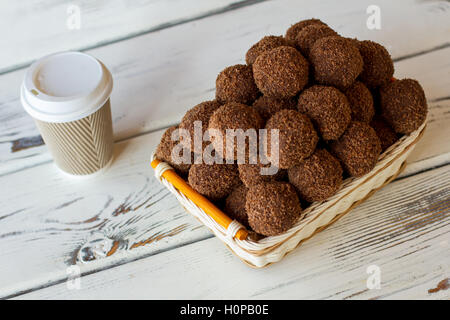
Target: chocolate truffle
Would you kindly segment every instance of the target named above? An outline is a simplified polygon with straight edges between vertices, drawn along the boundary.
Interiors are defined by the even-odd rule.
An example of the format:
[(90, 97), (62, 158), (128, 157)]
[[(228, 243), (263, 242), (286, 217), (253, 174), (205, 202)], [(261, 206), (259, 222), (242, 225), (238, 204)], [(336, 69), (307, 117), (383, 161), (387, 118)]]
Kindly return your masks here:
[(247, 104), (252, 104), (260, 94), (255, 84), (253, 77), (252, 67), (245, 65), (234, 65), (226, 68), (219, 74), (216, 80), (216, 98), (221, 104), (232, 102)]
[(326, 25), (316, 24), (311, 24), (301, 29), (297, 35), (296, 40), (296, 46), (305, 57), (308, 57), (311, 48), (316, 41), (321, 38), (331, 36), (338, 36), (338, 34), (332, 29)]
[(364, 122), (352, 121), (347, 129), (339, 139), (330, 144), (330, 150), (341, 162), (345, 170), (352, 176), (361, 176), (371, 171), (377, 163), (381, 150), (381, 146), (380, 141), (374, 129)]
[(279, 111), (286, 109), (290, 109), (295, 110), (297, 106), (297, 102), (294, 97), (290, 98), (275, 98), (264, 96), (259, 97), (253, 104), (253, 106), (258, 112), (260, 114), (264, 121), (266, 121), (272, 116)]
[(215, 149), (222, 153), (223, 158), (233, 160), (238, 160), (239, 152), (245, 152), (246, 158), (247, 160), (249, 141), (248, 137), (245, 139), (246, 143), (246, 150), (238, 150), (237, 141), (239, 139), (234, 139), (234, 143), (231, 144), (228, 149), (226, 141), (227, 129), (241, 129), (245, 132), (249, 129), (255, 129), (258, 134), (258, 130), (264, 126), (264, 122), (258, 112), (253, 108), (249, 106), (237, 103), (229, 103), (222, 106), (215, 111), (210, 118), (209, 125), (209, 129), (218, 129), (222, 136), (222, 140), (220, 141), (212, 135), (211, 139)]
[(381, 149), (383, 153), (388, 147), (389, 147), (395, 143), (398, 139), (397, 135), (394, 131), (388, 124), (381, 116), (375, 116), (370, 123), (370, 125), (375, 131), (381, 143)]
[(212, 101), (206, 101), (199, 104), (188, 110), (182, 119), (182, 120), (178, 128), (186, 130), (189, 134), (190, 138), (190, 142), (183, 140), (183, 135), (180, 135), (181, 141), (186, 147), (193, 152), (195, 152), (194, 147), (194, 122), (199, 121), (201, 122), (201, 132), (202, 136), (198, 138), (203, 142), (199, 145), (202, 147), (201, 152), (203, 151), (205, 147), (210, 143), (203, 141), (203, 135), (208, 128), (209, 119), (215, 110), (219, 108), (220, 104), (215, 100)]
[(279, 98), (286, 98), (295, 96), (308, 82), (308, 73), (309, 65), (307, 60), (295, 48), (287, 46), (281, 46), (259, 55), (253, 65), (254, 78), (257, 86), (264, 95)]
[[(283, 109), (270, 118), (266, 123), (267, 135), (267, 153), (268, 157), (274, 165), (277, 165), (276, 152), (278, 150), (278, 168), (287, 169), (298, 164), (304, 159), (310, 156), (315, 150), (318, 139), (317, 134), (309, 118), (305, 115), (293, 110)], [(271, 144), (271, 140), (272, 130), (278, 130), (278, 143)]]
[(359, 40), (357, 38), (343, 37), (348, 40), (357, 48), (359, 48)]
[(358, 48), (363, 59), (364, 65), (360, 77), (361, 81), (365, 83), (367, 87), (372, 88), (382, 85), (390, 81), (394, 73), (394, 65), (389, 53), (383, 46), (373, 41), (366, 40), (364, 41), (358, 41)]
[(380, 102), (383, 116), (386, 120), (397, 133), (408, 134), (419, 128), (421, 124), (425, 121), (427, 114), (427, 104), (424, 92), (421, 86), (416, 80), (410, 79), (403, 79), (394, 81), (384, 86), (380, 90)]
[(325, 149), (317, 149), (311, 156), (303, 161), (298, 165), (291, 168), (288, 171), (289, 182), (296, 187), (301, 198), (309, 202), (322, 201), (335, 194), (342, 184), (343, 177), (343, 170), (338, 160), (334, 157)]
[(249, 225), (257, 233), (267, 236), (273, 236), (282, 233), (292, 227), (301, 215), (302, 209), (294, 187), (290, 184), (285, 182), (268, 182), (255, 185), (248, 190), (246, 200), (246, 209), (248, 216)]
[(271, 50), (277, 47), (282, 46), (287, 46), (288, 42), (281, 36), (265, 36), (265, 37), (255, 44), (247, 51), (246, 56), (246, 62), (248, 65), (252, 65), (255, 61), (258, 56), (263, 53)]
[(350, 104), (351, 111), (353, 120), (358, 121), (365, 122), (369, 123), (373, 117), (375, 113), (374, 102), (372, 95), (370, 91), (361, 81), (356, 81), (344, 92)]
[(177, 140), (172, 140), (172, 133), (177, 130), (178, 130), (178, 126), (172, 126), (165, 131), (157, 148), (155, 153), (155, 157), (159, 160), (167, 163), (175, 169), (178, 173), (183, 174), (187, 174), (191, 166), (192, 160), (192, 155), (190, 151), (180, 145), (179, 151), (180, 163), (176, 163), (176, 162), (172, 160), (172, 151), (180, 142), (177, 134), (174, 138)]
[(236, 165), (232, 164), (219, 164), (216, 163), (212, 164), (193, 164), (189, 170), (188, 181), (190, 186), (199, 193), (213, 200), (218, 200), (225, 197), (240, 183), (239, 174)]
[(225, 202), (225, 211), (229, 217), (236, 220), (248, 228), (249, 226), (248, 221), (248, 217), (245, 206), (246, 202), (246, 196), (249, 189), (245, 186), (241, 184), (236, 187), (226, 199)]
[(328, 86), (315, 85), (302, 92), (298, 101), (298, 108), (300, 112), (305, 113), (310, 117), (321, 136), (325, 140), (334, 140), (339, 138), (344, 132), (351, 120), (351, 111), (349, 102), (345, 95), (336, 88)]
[(321, 38), (315, 42), (310, 51), (309, 57), (313, 67), (315, 81), (321, 84), (334, 86), (341, 89), (344, 89), (350, 86), (355, 80), (361, 72), (363, 68), (363, 60), (357, 47), (356, 48), (351, 40), (337, 36), (327, 37)]
[(296, 41), (296, 38), (298, 34), (304, 27), (315, 24), (321, 25), (325, 25), (326, 27), (326, 24), (321, 21), (322, 20), (312, 18), (312, 19), (303, 20), (296, 23), (289, 28), (286, 33), (285, 38), (288, 42), (291, 45), (295, 45)]
[[(263, 164), (259, 163), (253, 164), (248, 163), (244, 164), (239, 164), (238, 167), (239, 175), (242, 182), (248, 187), (250, 187), (255, 184), (265, 182), (278, 180), (282, 175), (282, 170), (275, 167), (270, 167), (270, 163), (268, 164)], [(265, 172), (266, 174), (261, 174), (261, 169), (263, 168), (267, 169), (266, 171), (272, 170), (272, 172)]]

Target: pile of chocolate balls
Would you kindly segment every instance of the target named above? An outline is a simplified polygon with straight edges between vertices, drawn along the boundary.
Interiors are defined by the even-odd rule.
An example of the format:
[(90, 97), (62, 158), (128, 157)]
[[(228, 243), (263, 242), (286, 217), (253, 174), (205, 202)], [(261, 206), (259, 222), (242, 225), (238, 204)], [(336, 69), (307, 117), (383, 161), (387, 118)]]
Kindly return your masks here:
[[(398, 140), (400, 136), (413, 132), (426, 120), (427, 105), (423, 89), (417, 81), (411, 79), (393, 80), (394, 69), (393, 62), (386, 48), (375, 42), (346, 38), (339, 35), (327, 25), (318, 19), (299, 21), (288, 29), (285, 36), (266, 36), (249, 48), (245, 58), (246, 63), (227, 67), (218, 76), (216, 82), (216, 100), (199, 103), (187, 112), (179, 125), (169, 128), (164, 134), (156, 152), (156, 157), (172, 165), (179, 174), (187, 178), (191, 187), (212, 201), (229, 215), (259, 235), (271, 236), (283, 233), (296, 223), (302, 212), (310, 203), (327, 199), (339, 190), (345, 177), (362, 177), (374, 168), (381, 153)], [(172, 148), (180, 142), (171, 140), (172, 131), (182, 128), (194, 135), (194, 121), (202, 121), (202, 130), (215, 129), (223, 133), (224, 140), (226, 129), (279, 129), (279, 149), (278, 170), (275, 175), (261, 175), (261, 167), (268, 165), (263, 163), (225, 164), (175, 164), (171, 157)], [(236, 161), (237, 150), (226, 150), (226, 142), (216, 140), (204, 142), (203, 149), (209, 144), (220, 146), (222, 157), (235, 157), (227, 160)], [(192, 141), (181, 145), (194, 157)], [(267, 152), (270, 160), (270, 143)]]

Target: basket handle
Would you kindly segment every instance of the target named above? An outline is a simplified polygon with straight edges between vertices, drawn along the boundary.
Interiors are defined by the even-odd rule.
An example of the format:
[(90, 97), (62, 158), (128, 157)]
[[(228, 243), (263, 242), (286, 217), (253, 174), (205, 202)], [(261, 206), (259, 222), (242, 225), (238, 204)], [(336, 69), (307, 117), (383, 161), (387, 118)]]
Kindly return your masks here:
[[(193, 189), (172, 169), (168, 169), (163, 172), (162, 176), (168, 181), (177, 189), (203, 210), (207, 214), (213, 219), (220, 225), (228, 231), (229, 227), (235, 228), (235, 224), (232, 224), (233, 220), (229, 217), (206, 198)], [(246, 240), (248, 235), (248, 231), (242, 227), (235, 232), (235, 237), (240, 240)], [(151, 162), (152, 169), (154, 169), (162, 162), (154, 158)]]

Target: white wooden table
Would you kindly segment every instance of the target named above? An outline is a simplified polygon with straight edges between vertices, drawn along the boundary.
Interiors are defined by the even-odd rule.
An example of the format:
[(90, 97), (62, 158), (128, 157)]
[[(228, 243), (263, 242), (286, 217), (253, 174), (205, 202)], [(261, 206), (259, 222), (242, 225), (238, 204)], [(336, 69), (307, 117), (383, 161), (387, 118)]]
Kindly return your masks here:
[[(0, 297), (25, 299), (38, 298), (220, 298), (275, 298), (380, 299), (405, 298), (450, 299), (450, 3), (446, 1), (355, 1), (269, 1), (183, 0), (161, 1), (72, 1), (77, 7), (69, 7), (68, 1), (0, 1)], [(201, 101), (213, 98), (216, 74), (226, 66), (242, 62), (248, 46), (268, 34), (282, 34), (290, 24), (308, 17), (319, 17), (342, 35), (378, 41), (387, 47), (395, 61), (395, 76), (417, 78), (425, 89), (429, 106), (429, 122), (426, 134), (410, 158), (406, 171), (395, 181), (329, 228), (308, 241), (281, 262), (264, 269), (250, 269), (229, 252), (209, 231), (184, 211), (172, 195), (157, 182), (149, 165), (150, 155), (166, 127), (179, 122), (185, 111)], [(112, 98), (115, 139), (115, 160), (103, 175), (90, 179), (69, 179), (57, 170), (31, 119), (21, 107), (18, 92), (26, 67), (35, 59), (45, 54), (68, 49), (85, 51), (101, 59), (112, 71), (115, 81)], [(372, 3), (381, 8), (381, 30), (368, 30), (366, 9)], [(379, 289), (368, 289), (368, 266), (379, 267), (382, 283)], [(66, 281), (79, 271), (81, 279)], [(76, 28), (78, 8), (80, 13), (80, 29)]]

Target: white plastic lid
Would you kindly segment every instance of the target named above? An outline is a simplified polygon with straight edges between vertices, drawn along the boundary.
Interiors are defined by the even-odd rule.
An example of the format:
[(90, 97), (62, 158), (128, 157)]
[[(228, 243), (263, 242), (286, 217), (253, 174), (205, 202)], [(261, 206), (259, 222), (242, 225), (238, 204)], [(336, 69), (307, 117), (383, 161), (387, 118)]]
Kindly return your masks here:
[(107, 101), (112, 91), (113, 83), (111, 73), (99, 60), (87, 54), (79, 52), (64, 52), (54, 54), (44, 57), (33, 63), (27, 71), (21, 87), (21, 101), (24, 108), (33, 118), (47, 122), (66, 122), (78, 120), (95, 112)]

